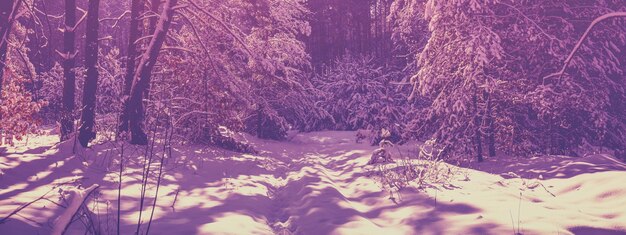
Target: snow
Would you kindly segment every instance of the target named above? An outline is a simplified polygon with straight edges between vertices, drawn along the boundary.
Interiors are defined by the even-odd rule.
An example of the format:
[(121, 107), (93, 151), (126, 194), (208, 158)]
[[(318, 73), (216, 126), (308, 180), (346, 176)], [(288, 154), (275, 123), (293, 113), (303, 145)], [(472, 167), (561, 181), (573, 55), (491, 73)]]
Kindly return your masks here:
[(74, 189), (70, 191), (72, 197), (69, 205), (66, 209), (58, 218), (55, 223), (52, 233), (54, 235), (59, 235), (63, 234), (66, 228), (70, 223), (79, 209), (83, 204), (87, 197), (91, 192), (99, 187), (97, 184), (89, 187), (89, 188), (82, 190), (78, 189)]
[[(599, 154), (576, 158), (564, 156), (521, 158), (500, 157), (481, 163), (463, 163), (458, 166), (442, 163), (441, 168), (456, 172), (448, 181), (420, 189), (412, 185), (390, 195), (388, 186), (382, 185), (377, 174), (378, 167), (366, 165), (375, 147), (355, 142), (356, 132), (325, 131), (295, 134), (290, 142), (262, 140), (246, 137), (261, 152), (255, 155), (235, 153), (201, 146), (174, 146), (173, 156), (165, 166), (150, 232), (154, 234), (466, 234), (506, 234), (519, 228), (522, 234), (626, 234), (626, 189), (622, 186), (626, 174), (626, 166), (606, 155)], [(4, 217), (20, 206), (42, 196), (56, 184), (65, 183), (58, 187), (69, 192), (81, 184), (85, 188), (97, 184), (101, 186), (85, 204), (97, 221), (103, 234), (115, 234), (116, 228), (119, 155), (113, 143), (104, 143), (89, 149), (74, 148), (73, 141), (57, 144), (57, 135), (29, 136), (28, 142), (19, 142), (0, 157), (0, 170), (5, 173), (0, 178), (0, 216)], [(0, 234), (50, 234), (56, 218), (71, 210), (53, 204), (66, 205), (57, 191), (48, 194), (47, 200), (39, 200), (0, 224)], [(123, 176), (121, 211), (121, 234), (133, 234), (136, 228), (140, 196), (143, 147), (125, 146), (125, 168)], [(149, 181), (145, 205), (152, 205), (156, 182), (153, 176)], [(404, 156), (412, 156), (416, 147), (414, 143), (391, 150), (393, 155), (402, 150)], [(83, 234), (86, 228), (77, 221), (71, 224), (67, 234)], [(147, 227), (151, 206), (144, 206), (142, 232)]]

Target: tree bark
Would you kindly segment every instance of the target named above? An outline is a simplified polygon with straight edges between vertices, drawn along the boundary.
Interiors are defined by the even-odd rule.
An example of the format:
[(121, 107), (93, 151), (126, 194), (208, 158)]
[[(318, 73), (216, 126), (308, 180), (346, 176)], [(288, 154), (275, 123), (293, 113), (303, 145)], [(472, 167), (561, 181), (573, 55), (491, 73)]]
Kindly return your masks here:
[(63, 95), (62, 99), (63, 109), (61, 117), (61, 141), (68, 140), (70, 135), (74, 130), (74, 122), (73, 113), (75, 106), (75, 73), (74, 69), (75, 65), (75, 37), (76, 15), (76, 0), (65, 0), (65, 22), (64, 35), (63, 68), (64, 74), (63, 91)]
[(486, 108), (486, 112), (484, 116), (485, 119), (486, 117), (488, 131), (487, 129), (487, 132), (486, 141), (488, 144), (489, 157), (495, 157), (496, 153), (495, 142), (495, 129), (493, 116), (492, 112), (493, 108), (492, 106), (491, 95), (487, 92), (485, 92)]
[(482, 152), (481, 135), (481, 117), (480, 112), (478, 108), (478, 98), (476, 94), (475, 93), (473, 97), (474, 115), (475, 136), (476, 151), (476, 155), (478, 162), (482, 162), (483, 160)]
[(129, 97), (124, 101), (124, 108), (122, 116), (128, 119), (121, 122), (127, 122), (131, 132), (131, 144), (136, 144), (143, 145), (147, 144), (147, 137), (143, 129), (143, 122), (144, 116), (142, 104), (143, 94), (149, 84), (152, 71), (157, 61), (159, 53), (164, 42), (174, 14), (174, 7), (177, 3), (177, 0), (167, 0), (160, 16), (154, 33), (146, 51), (143, 53), (134, 75)]
[(136, 42), (139, 36), (139, 16), (141, 13), (141, 4), (140, 0), (132, 0), (131, 7), (131, 15), (129, 27), (129, 36), (126, 66), (125, 82), (124, 91), (124, 95), (130, 96), (130, 92), (133, 80), (135, 69), (135, 60), (137, 56)]
[[(159, 7), (161, 0), (150, 0), (150, 9), (151, 15), (149, 19), (148, 30), (148, 32), (151, 36), (155, 32), (157, 24)], [(149, 80), (148, 82), (148, 87), (144, 90), (144, 95), (147, 99), (151, 99), (149, 98), (150, 92), (150, 86), (151, 82)], [(143, 109), (143, 102), (141, 108)]]
[(156, 28), (158, 18), (158, 14), (159, 6), (161, 1), (159, 0), (151, 0), (150, 3), (150, 10), (152, 14), (156, 14), (155, 15), (150, 17), (149, 20), (149, 25), (148, 32), (151, 34), (153, 34)]
[[(131, 5), (131, 16), (129, 28), (129, 38), (127, 52), (126, 70), (124, 88), (124, 99), (128, 99), (130, 96), (131, 89), (135, 72), (136, 65), (135, 61), (137, 56), (137, 50), (136, 41), (138, 40), (140, 32), (139, 31), (139, 17), (142, 6), (140, 0), (132, 0)], [(119, 131), (120, 133), (129, 131), (129, 117), (127, 117), (128, 113), (122, 112), (120, 118), (120, 122)]]
[(83, 147), (87, 147), (90, 141), (96, 138), (96, 133), (94, 129), (95, 123), (95, 112), (98, 77), (99, 76), (97, 67), (98, 55), (98, 37), (99, 21), (98, 17), (99, 7), (99, 0), (89, 0), (86, 32), (85, 65), (87, 71), (87, 75), (85, 81), (83, 93), (83, 107), (81, 119), (81, 124), (79, 130), (79, 134), (78, 138), (80, 143)]

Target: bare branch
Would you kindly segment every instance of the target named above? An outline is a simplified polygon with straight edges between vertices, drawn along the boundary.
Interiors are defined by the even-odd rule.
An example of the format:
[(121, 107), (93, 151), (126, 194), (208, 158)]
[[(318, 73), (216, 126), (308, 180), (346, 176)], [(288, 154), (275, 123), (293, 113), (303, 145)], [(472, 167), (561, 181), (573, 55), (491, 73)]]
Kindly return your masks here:
[(112, 26), (113, 28), (116, 27), (120, 20), (124, 18), (126, 15), (130, 14), (130, 11), (124, 11), (120, 16), (112, 18), (103, 18), (99, 20), (99, 22), (103, 22), (113, 20), (115, 22)]
[(613, 12), (611, 13), (605, 14), (601, 16), (594, 19), (585, 32), (579, 40), (576, 45), (572, 50), (569, 55), (564, 62), (563, 66), (560, 71), (548, 75), (543, 78), (543, 80), (553, 77), (558, 76), (560, 79), (564, 75), (565, 71), (571, 62), (572, 59), (576, 53), (580, 48), (584, 41), (588, 36), (591, 31), (596, 25), (602, 21), (612, 18), (621, 17), (626, 17), (626, 12)]
[(254, 58), (254, 55), (248, 47), (246, 43), (240, 37), (234, 33), (230, 27), (226, 25), (226, 23), (201, 7), (196, 4), (193, 0), (188, 0), (189, 3), (202, 12), (218, 23), (221, 26), (232, 36), (241, 44), (249, 55), (250, 56)]

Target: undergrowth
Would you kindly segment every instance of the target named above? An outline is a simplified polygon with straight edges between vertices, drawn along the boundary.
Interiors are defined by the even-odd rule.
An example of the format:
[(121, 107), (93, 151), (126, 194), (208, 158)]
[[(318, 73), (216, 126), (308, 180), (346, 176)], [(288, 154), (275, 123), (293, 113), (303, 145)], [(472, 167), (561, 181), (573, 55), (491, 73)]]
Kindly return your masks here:
[(369, 168), (369, 175), (374, 177), (376, 181), (380, 182), (382, 189), (390, 193), (390, 199), (395, 201), (401, 197), (400, 192), (405, 189), (411, 187), (420, 190), (424, 190), (428, 188), (433, 188), (437, 189), (440, 186), (444, 187), (451, 185), (451, 181), (456, 177), (461, 177), (461, 180), (469, 181), (468, 170), (448, 163), (441, 155), (442, 150), (434, 147), (434, 140), (430, 140), (421, 145), (404, 150), (397, 146), (394, 147), (394, 151), (388, 151), (395, 160), (391, 163), (375, 164), (373, 168)]

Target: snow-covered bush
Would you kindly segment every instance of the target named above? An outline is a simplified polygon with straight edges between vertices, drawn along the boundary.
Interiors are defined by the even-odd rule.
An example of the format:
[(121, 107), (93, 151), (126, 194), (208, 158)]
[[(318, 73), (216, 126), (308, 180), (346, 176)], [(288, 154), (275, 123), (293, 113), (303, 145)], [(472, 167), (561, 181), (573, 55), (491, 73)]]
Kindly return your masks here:
[[(399, 140), (404, 128), (405, 116), (407, 108), (406, 95), (394, 82), (398, 78), (397, 74), (376, 65), (372, 56), (353, 56), (348, 54), (336, 61), (334, 65), (327, 68), (315, 77), (315, 82), (322, 91), (320, 99), (322, 105), (332, 117), (335, 129), (346, 130), (368, 129), (374, 131), (373, 136), (380, 136), (380, 131), (384, 128), (391, 132), (391, 138), (394, 142)], [(380, 138), (373, 138), (372, 144), (378, 143)]]
[[(571, 154), (572, 149), (586, 141), (623, 149), (626, 130), (623, 117), (624, 84), (623, 53), (615, 49), (625, 46), (626, 40), (625, 23), (624, 19), (613, 19), (597, 25), (582, 44), (562, 73), (556, 76), (548, 76), (562, 69), (564, 61), (588, 25), (563, 19), (583, 18), (592, 19), (606, 13), (607, 9), (622, 11), (626, 9), (619, 1), (593, 1), (594, 8), (581, 7), (588, 2), (562, 1), (551, 3), (561, 11), (545, 12), (545, 1), (529, 1), (521, 3), (508, 3), (504, 1), (434, 1), (401, 0), (396, 2), (391, 15), (394, 22), (394, 34), (397, 41), (419, 49), (415, 58), (417, 71), (413, 77), (413, 97), (423, 98), (430, 103), (408, 124), (414, 136), (427, 139), (435, 138), (440, 146), (446, 146), (446, 154), (471, 154), (482, 160), (483, 149), (489, 148), (489, 155), (495, 155), (495, 150), (522, 155), (532, 153)], [(418, 33), (424, 27), (428, 28), (428, 41), (423, 45)]]
[(49, 123), (54, 123), (55, 121), (59, 121), (61, 116), (62, 104), (61, 100), (62, 96), (63, 78), (63, 68), (59, 63), (55, 63), (53, 67), (49, 71), (38, 74), (36, 78), (36, 83), (39, 87), (38, 91), (37, 91), (39, 99), (47, 101), (48, 105), (42, 109), (41, 114), (45, 121)]
[[(170, 50), (162, 52), (159, 59), (163, 66), (153, 75), (150, 100), (169, 102), (177, 134), (184, 140), (225, 146), (220, 143), (217, 128), (223, 126), (235, 132), (248, 132), (261, 138), (282, 139), (290, 129), (310, 130), (318, 116), (323, 116), (323, 112), (314, 106), (313, 92), (305, 71), (309, 68), (309, 57), (300, 38), (311, 31), (304, 17), (307, 11), (301, 0), (264, 0), (254, 2), (228, 1), (217, 2), (213, 1), (197, 2), (199, 8), (207, 9), (199, 12), (182, 9), (184, 23), (179, 29), (171, 30), (168, 34), (172, 39), (168, 43), (182, 46), (185, 50)], [(147, 108), (148, 117), (156, 105), (150, 102)], [(205, 15), (219, 16), (218, 19), (206, 21)]]

